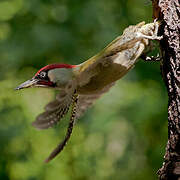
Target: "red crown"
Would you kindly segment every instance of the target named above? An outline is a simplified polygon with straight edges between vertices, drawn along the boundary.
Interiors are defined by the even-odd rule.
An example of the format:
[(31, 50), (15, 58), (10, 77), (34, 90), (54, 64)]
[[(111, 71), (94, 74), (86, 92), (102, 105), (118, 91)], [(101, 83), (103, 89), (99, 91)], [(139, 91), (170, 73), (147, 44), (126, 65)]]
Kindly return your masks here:
[(72, 68), (76, 67), (76, 65), (62, 64), (51, 64), (49, 65), (48, 65), (40, 69), (35, 75), (36, 76), (37, 75), (42, 71), (44, 71), (57, 68)]

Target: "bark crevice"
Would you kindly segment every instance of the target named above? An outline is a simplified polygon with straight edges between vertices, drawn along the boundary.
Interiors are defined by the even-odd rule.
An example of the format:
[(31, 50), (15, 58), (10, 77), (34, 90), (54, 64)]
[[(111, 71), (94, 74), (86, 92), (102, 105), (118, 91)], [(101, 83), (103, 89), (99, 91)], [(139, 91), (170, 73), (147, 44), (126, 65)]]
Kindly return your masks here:
[(170, 179), (180, 179), (180, 1), (176, 0), (153, 0), (153, 16), (158, 19), (162, 21), (162, 23), (159, 31), (160, 35), (163, 35), (163, 39), (160, 43), (163, 61), (161, 67), (163, 79), (165, 83), (167, 90), (169, 99), (168, 102), (168, 140), (165, 154), (164, 158), (164, 162), (161, 168), (158, 172), (159, 179), (163, 180)]

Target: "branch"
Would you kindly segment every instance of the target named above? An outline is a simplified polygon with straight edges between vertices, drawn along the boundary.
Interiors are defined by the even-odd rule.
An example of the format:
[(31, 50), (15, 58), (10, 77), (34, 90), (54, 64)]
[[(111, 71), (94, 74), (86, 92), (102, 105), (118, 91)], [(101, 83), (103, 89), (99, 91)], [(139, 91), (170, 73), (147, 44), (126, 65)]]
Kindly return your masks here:
[(169, 100), (168, 101), (168, 140), (165, 153), (163, 166), (159, 169), (158, 174), (160, 180), (178, 179), (180, 176), (180, 2), (177, 0), (152, 0), (154, 13), (153, 14), (154, 18), (159, 18), (162, 22), (159, 33), (164, 37), (160, 44), (163, 58), (162, 68), (162, 73), (163, 79), (167, 88)]

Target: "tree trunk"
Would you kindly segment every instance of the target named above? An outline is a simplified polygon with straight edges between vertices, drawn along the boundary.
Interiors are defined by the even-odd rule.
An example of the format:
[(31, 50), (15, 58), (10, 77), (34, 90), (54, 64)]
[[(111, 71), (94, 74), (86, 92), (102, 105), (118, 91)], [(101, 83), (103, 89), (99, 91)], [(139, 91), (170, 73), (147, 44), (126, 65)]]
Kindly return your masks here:
[(167, 88), (169, 100), (168, 101), (168, 140), (165, 154), (164, 158), (164, 162), (161, 168), (158, 172), (159, 178), (161, 180), (169, 180), (180, 179), (180, 0), (152, 0), (153, 6), (153, 13), (154, 17), (162, 21), (162, 23), (159, 32), (160, 35), (163, 35), (163, 39), (160, 43), (163, 61), (161, 67), (163, 79)]

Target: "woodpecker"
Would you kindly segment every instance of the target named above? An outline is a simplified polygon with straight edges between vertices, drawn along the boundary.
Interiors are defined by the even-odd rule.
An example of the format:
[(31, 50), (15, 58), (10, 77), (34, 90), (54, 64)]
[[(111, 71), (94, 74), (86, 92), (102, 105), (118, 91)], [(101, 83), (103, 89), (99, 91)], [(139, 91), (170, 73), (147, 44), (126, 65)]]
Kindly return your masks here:
[(60, 64), (54, 64), (48, 65), (40, 69), (33, 77), (33, 78), (23, 83), (15, 89), (17, 90), (32, 87), (42, 87), (56, 89), (60, 92), (56, 97), (56, 99), (45, 106), (45, 112), (39, 115), (32, 124), (35, 127), (39, 129), (46, 129), (56, 124), (68, 113), (69, 109), (72, 104), (72, 111), (68, 128), (65, 138), (56, 148), (44, 162), (48, 162), (56, 156), (63, 149), (70, 137), (73, 127), (75, 119), (77, 119), (85, 112), (87, 108), (91, 106), (95, 100), (110, 89), (115, 83), (118, 80), (126, 74), (129, 70), (133, 68), (138, 59), (149, 45), (149, 40), (161, 40), (162, 38), (157, 35), (159, 23), (155, 21), (152, 23), (146, 24), (143, 22), (125, 29), (122, 35), (118, 37), (99, 53), (86, 61), (78, 65)]

